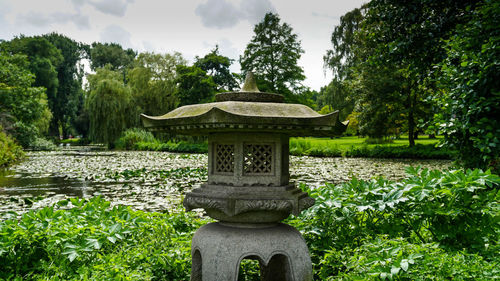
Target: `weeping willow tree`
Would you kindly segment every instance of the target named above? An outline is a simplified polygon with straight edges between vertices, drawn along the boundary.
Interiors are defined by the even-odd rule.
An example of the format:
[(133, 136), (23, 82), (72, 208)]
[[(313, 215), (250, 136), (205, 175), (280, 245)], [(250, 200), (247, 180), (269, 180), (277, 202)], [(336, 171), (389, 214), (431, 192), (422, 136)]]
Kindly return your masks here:
[(113, 75), (114, 71), (107, 69), (99, 69), (97, 73), (89, 78), (90, 89), (86, 101), (86, 107), (90, 117), (89, 136), (92, 141), (102, 143), (106, 143), (110, 148), (114, 146), (114, 142), (118, 139), (122, 131), (128, 128), (131, 121), (130, 111), (132, 94), (129, 87), (123, 84), (123, 80), (117, 79), (119, 76)]

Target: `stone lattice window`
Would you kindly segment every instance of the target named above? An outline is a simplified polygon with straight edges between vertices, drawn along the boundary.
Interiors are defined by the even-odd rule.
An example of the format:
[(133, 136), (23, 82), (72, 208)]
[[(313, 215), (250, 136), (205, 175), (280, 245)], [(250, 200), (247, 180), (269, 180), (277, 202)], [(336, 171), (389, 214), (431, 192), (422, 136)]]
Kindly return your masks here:
[(244, 156), (244, 173), (249, 174), (268, 174), (272, 173), (273, 146), (270, 144), (244, 144), (243, 148)]
[(233, 173), (234, 171), (234, 145), (230, 144), (216, 144), (215, 147), (216, 147), (215, 152), (215, 172), (220, 173)]

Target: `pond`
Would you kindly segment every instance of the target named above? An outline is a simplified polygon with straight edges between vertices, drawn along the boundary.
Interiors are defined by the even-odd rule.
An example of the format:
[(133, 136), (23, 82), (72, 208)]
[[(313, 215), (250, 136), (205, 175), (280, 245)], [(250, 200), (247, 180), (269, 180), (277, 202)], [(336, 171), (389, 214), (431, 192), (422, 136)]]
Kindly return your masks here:
[[(10, 216), (9, 212), (23, 213), (31, 209), (41, 208), (68, 197), (88, 197), (100, 195), (113, 203), (128, 205), (136, 209), (151, 211), (169, 211), (180, 207), (183, 194), (207, 179), (207, 154), (185, 154), (162, 152), (128, 151), (106, 152), (83, 152), (62, 150), (50, 152), (27, 152), (27, 159), (0, 174), (0, 217)], [(448, 169), (452, 162), (445, 160), (367, 159), (363, 158), (333, 158), (299, 157), (291, 156), (290, 161), (291, 180), (300, 183), (304, 183), (313, 188), (326, 182), (341, 183), (349, 180), (354, 177), (365, 179), (381, 176), (394, 180), (399, 180), (405, 177), (405, 168), (410, 165), (433, 169)]]

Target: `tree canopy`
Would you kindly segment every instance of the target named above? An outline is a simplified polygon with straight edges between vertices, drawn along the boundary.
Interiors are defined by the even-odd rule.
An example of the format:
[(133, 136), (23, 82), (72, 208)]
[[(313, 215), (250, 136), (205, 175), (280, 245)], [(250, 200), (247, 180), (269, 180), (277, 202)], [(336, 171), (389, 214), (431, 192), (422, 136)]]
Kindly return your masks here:
[(217, 92), (227, 91), (231, 91), (238, 88), (238, 84), (234, 76), (230, 71), (229, 67), (233, 62), (233, 60), (227, 57), (220, 55), (218, 47), (217, 45), (213, 50), (202, 58), (196, 57), (195, 61), (194, 66), (198, 67), (204, 71), (213, 78), (214, 83), (218, 85)]
[(36, 137), (41, 135), (46, 130), (51, 117), (52, 117), (49, 109), (44, 87), (34, 87), (35, 76), (29, 70), (29, 63), (26, 55), (17, 54), (13, 55), (0, 52), (0, 127), (14, 136), (23, 147), (27, 147), (33, 142)]
[(240, 58), (241, 68), (243, 72), (251, 71), (255, 74), (258, 86), (261, 91), (266, 91), (284, 94), (286, 99), (293, 99), (292, 95), (302, 93), (303, 87), (301, 83), (305, 78), (302, 67), (298, 66), (298, 61), (304, 51), (296, 33), (295, 35), (290, 25), (286, 23), (281, 23), (278, 15), (273, 13), (267, 13), (262, 21), (254, 27), (254, 35), (248, 44), (243, 54)]
[(91, 140), (98, 142), (107, 144), (109, 147), (113, 147), (115, 142), (123, 131), (128, 128), (135, 118), (136, 111), (131, 110), (131, 103), (132, 95), (129, 87), (123, 83), (121, 73), (113, 70), (108, 66), (104, 68), (99, 68), (95, 74), (89, 75), (89, 90), (85, 105), (89, 115), (90, 127), (89, 135)]
[(98, 68), (104, 67), (105, 65), (110, 64), (113, 70), (123, 69), (129, 67), (133, 64), (134, 60), (137, 55), (137, 52), (131, 49), (123, 49), (122, 46), (116, 43), (107, 43), (93, 42), (90, 49), (90, 55), (91, 67), (94, 71)]
[[(180, 53), (168, 54), (140, 53), (134, 62), (134, 67), (128, 72), (128, 84), (131, 88), (134, 98), (134, 103), (138, 108), (138, 112), (150, 115), (161, 115), (173, 109), (177, 106), (178, 102), (177, 94), (178, 88), (176, 83), (177, 75), (176, 69), (178, 65), (184, 65), (187, 63)], [(137, 113), (137, 122), (139, 116)]]

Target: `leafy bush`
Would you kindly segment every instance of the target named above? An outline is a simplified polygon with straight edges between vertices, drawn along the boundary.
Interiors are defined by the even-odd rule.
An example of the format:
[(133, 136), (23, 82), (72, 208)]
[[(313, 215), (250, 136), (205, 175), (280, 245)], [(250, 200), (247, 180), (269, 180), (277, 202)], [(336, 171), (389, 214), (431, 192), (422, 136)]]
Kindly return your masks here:
[(500, 174), (500, 122), (498, 116), (500, 109), (500, 85), (498, 77), (500, 66), (498, 59), (500, 55), (500, 35), (498, 27), (500, 23), (500, 2), (491, 0), (478, 1), (478, 8), (469, 12), (471, 21), (457, 27), (456, 33), (447, 43), (447, 57), (438, 65), (441, 71), (437, 74), (441, 89), (440, 94), (436, 99), (440, 108), (440, 113), (435, 115), (435, 119), (439, 125), (440, 129), (445, 135), (445, 146), (458, 151), (458, 161), (467, 168), (491, 168)]
[(375, 279), (384, 277), (405, 280), (425, 279), (431, 277), (441, 281), (452, 276), (480, 278), (499, 275), (499, 271), (484, 272), (480, 269), (493, 268), (500, 260), (496, 254), (500, 249), (498, 244), (500, 232), (498, 225), (500, 210), (498, 202), (500, 198), (500, 177), (480, 170), (456, 171), (442, 172), (410, 167), (407, 171), (410, 177), (402, 182), (391, 182), (381, 178), (368, 181), (354, 179), (347, 183), (336, 186), (329, 184), (311, 191), (312, 196), (316, 198), (316, 204), (304, 213), (302, 218), (289, 220), (302, 231), (309, 246), (316, 273), (322, 280), (329, 276), (346, 276), (347, 280)]
[(440, 247), (438, 243), (411, 243), (402, 238), (394, 238), (390, 239), (385, 235), (380, 235), (372, 239), (367, 239), (359, 248), (342, 250), (332, 249), (328, 250), (324, 256), (317, 274), (320, 280), (411, 280), (492, 280), (499, 277), (500, 271), (495, 262), (488, 261), (480, 255), (457, 251), (447, 251)]
[(151, 151), (166, 151), (170, 152), (191, 153), (208, 153), (208, 145), (206, 142), (202, 143), (192, 143), (184, 141), (174, 142), (170, 141), (168, 142), (137, 142), (133, 148), (134, 150)]
[(17, 141), (23, 148), (27, 148), (31, 146), (30, 145), (34, 143), (38, 135), (38, 130), (34, 124), (28, 124), (19, 121), (14, 123), (14, 131), (13, 135)]
[(137, 128), (133, 128), (125, 131), (117, 141), (116, 140), (115, 146), (117, 149), (132, 150), (138, 142), (154, 142), (156, 141), (152, 133), (143, 129)]
[[(9, 219), (0, 223), (0, 263), (3, 267), (0, 271), (0, 279), (73, 280), (188, 280), (191, 265), (190, 248), (190, 240), (195, 230), (205, 223), (196, 218), (181, 211), (175, 214), (148, 213), (140, 211), (134, 211), (127, 207), (121, 206), (110, 207), (110, 203), (99, 197), (88, 200), (73, 199), (60, 201), (57, 205), (24, 214), (20, 220)], [(74, 208), (63, 210), (70, 205)]]
[(29, 148), (33, 150), (46, 151), (48, 151), (57, 150), (57, 146), (51, 141), (40, 137), (35, 137), (34, 141), (29, 145)]
[(308, 156), (325, 157), (338, 157), (342, 156), (342, 152), (337, 145), (328, 143), (322, 146), (314, 145), (312, 141), (309, 139), (295, 138), (291, 138), (289, 143), (290, 149), (290, 155), (302, 156), (306, 155)]
[(0, 126), (0, 168), (7, 166), (15, 162), (23, 157), (24, 155), (22, 148), (14, 142), (14, 140), (3, 132)]
[(370, 147), (366, 146), (358, 147), (351, 147), (349, 150), (345, 151), (344, 156), (349, 157), (356, 157), (379, 158), (398, 158), (421, 159), (450, 159), (453, 157), (454, 153), (446, 149), (440, 148), (433, 145), (426, 145), (418, 144), (412, 147), (404, 146), (380, 146)]
[(68, 139), (58, 140), (57, 143), (61, 144), (69, 144), (73, 146), (86, 145), (88, 145), (90, 142), (90, 140), (86, 138), (70, 138), (72, 139)]

